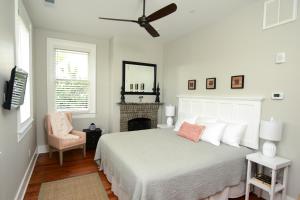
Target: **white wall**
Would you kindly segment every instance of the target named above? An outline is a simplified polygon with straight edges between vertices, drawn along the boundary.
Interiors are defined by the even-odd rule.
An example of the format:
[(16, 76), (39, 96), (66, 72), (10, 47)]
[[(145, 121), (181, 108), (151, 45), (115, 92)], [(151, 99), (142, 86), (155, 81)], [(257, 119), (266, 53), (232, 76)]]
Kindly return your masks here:
[[(83, 42), (92, 43), (96, 44), (97, 48), (96, 81), (97, 81), (96, 90), (96, 110), (97, 108), (96, 118), (74, 119), (74, 127), (79, 130), (87, 128), (89, 124), (93, 122), (99, 127), (107, 132), (114, 132), (119, 131), (119, 107), (117, 104), (120, 100), (120, 92), (122, 81), (122, 61), (125, 60), (154, 63), (158, 65), (158, 81), (162, 84), (162, 68), (163, 48), (160, 44), (142, 40), (125, 39), (115, 38), (111, 40), (95, 38), (80, 35), (58, 32), (37, 28), (35, 28), (34, 35), (34, 65), (35, 79), (37, 83), (35, 88), (37, 101), (36, 106), (36, 119), (37, 137), (38, 145), (43, 145), (47, 144), (47, 138), (44, 132), (43, 121), (44, 117), (48, 111), (47, 108), (47, 66), (47, 37)], [(155, 96), (145, 96), (143, 101), (150, 101), (154, 102)], [(139, 101), (137, 96), (126, 97), (126, 101)]]
[(37, 137), (38, 145), (43, 145), (47, 144), (47, 138), (44, 132), (44, 126), (43, 122), (44, 118), (48, 111), (47, 102), (47, 37), (53, 38), (69, 40), (73, 41), (91, 43), (96, 44), (97, 48), (96, 69), (96, 118), (91, 118), (75, 119), (73, 124), (76, 129), (81, 130), (88, 127), (89, 124), (93, 122), (99, 127), (106, 130), (108, 129), (109, 119), (109, 104), (110, 106), (109, 97), (109, 50), (109, 41), (107, 40), (88, 37), (79, 35), (63, 33), (47, 30), (40, 29), (36, 28), (34, 32), (34, 47), (35, 51), (34, 56), (34, 67), (36, 84), (36, 111), (36, 119)]
[[(300, 117), (300, 96), (298, 86), (300, 78), (300, 72), (299, 68), (300, 60), (300, 20), (275, 28), (263, 31), (262, 27), (263, 1), (255, 1), (246, 8), (235, 12), (230, 16), (222, 20), (218, 23), (208, 26), (167, 44), (165, 48), (164, 66), (165, 74), (164, 91), (166, 103), (177, 103), (176, 95), (183, 94), (222, 96), (263, 96), (267, 99), (263, 102), (262, 113), (262, 119), (268, 119), (272, 116), (283, 121), (285, 124), (283, 139), (280, 143), (279, 148), (279, 155), (284, 156), (292, 160), (293, 162), (290, 172), (288, 184), (288, 195), (296, 198), (300, 191), (300, 177), (299, 173), (300, 169), (300, 150), (299, 146), (300, 134), (300, 125), (299, 121)], [(245, 89), (241, 90), (230, 90), (230, 79), (232, 75), (240, 75), (245, 74)], [(274, 64), (274, 54), (278, 52), (286, 52), (287, 56), (287, 63), (280, 65)], [(217, 77), (217, 90), (205, 90), (205, 80), (209, 77)], [(285, 92), (286, 99), (282, 101), (273, 101), (270, 99), (271, 93), (278, 91)], [(190, 79), (197, 79), (197, 91), (187, 91), (187, 81)]]
[[(161, 88), (163, 88), (163, 45), (159, 43), (152, 39), (152, 38), (148, 40), (144, 39), (132, 38), (114, 38), (110, 41), (111, 43), (111, 78), (110, 82), (111, 92), (111, 107), (110, 128), (111, 132), (116, 132), (120, 130), (120, 112), (119, 107), (117, 104), (120, 100), (120, 96), (122, 81), (122, 60), (141, 62), (148, 63), (157, 64), (157, 83), (159, 83)], [(139, 102), (139, 95), (125, 95), (126, 102)], [(155, 102), (155, 96), (149, 96), (145, 95), (142, 102)], [(162, 121), (161, 120), (161, 113), (160, 108), (158, 116), (158, 122)], [(163, 92), (160, 99), (163, 103)]]
[[(1, 105), (0, 112), (0, 152), (3, 152), (0, 155), (0, 200), (10, 200), (14, 199), (22, 179), (28, 166), (33, 153), (36, 147), (36, 137), (34, 124), (32, 128), (18, 144), (17, 139), (17, 110), (13, 109), (9, 111), (4, 110)], [(5, 81), (9, 80), (11, 69), (15, 66), (14, 49), (14, 1), (10, 0), (1, 0), (0, 3), (0, 93), (2, 99), (3, 90)], [(28, 154), (30, 150), (31, 155)]]

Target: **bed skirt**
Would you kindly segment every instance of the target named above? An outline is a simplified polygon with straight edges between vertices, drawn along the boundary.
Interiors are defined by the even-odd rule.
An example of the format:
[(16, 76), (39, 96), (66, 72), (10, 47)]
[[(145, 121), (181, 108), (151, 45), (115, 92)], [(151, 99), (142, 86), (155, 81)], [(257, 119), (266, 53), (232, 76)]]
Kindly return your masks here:
[[(227, 187), (222, 191), (218, 192), (218, 193), (204, 199), (202, 200), (227, 200), (230, 198), (237, 198), (245, 195), (245, 182), (240, 182), (239, 184), (235, 186)], [(119, 200), (130, 200), (130, 195), (128, 195), (120, 186), (119, 188), (118, 182), (113, 176), (108, 169), (101, 169), (99, 166), (99, 170), (103, 170), (103, 171), (106, 176), (108, 180), (111, 184), (111, 189), (113, 193), (117, 196)]]

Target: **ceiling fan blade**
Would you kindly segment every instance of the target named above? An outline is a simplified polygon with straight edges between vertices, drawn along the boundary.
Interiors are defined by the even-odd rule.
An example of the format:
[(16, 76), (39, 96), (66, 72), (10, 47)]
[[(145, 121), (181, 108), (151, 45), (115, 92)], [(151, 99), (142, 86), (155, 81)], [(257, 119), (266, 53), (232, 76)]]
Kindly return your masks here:
[(159, 10), (153, 13), (146, 18), (148, 22), (151, 22), (157, 20), (166, 16), (176, 11), (177, 9), (177, 5), (175, 3), (171, 3), (173, 4), (170, 4)]
[(131, 22), (138, 23), (138, 21), (134, 20), (123, 19), (113, 18), (109, 18), (99, 17), (99, 19), (108, 20), (116, 21)]
[(155, 30), (153, 26), (151, 26), (148, 22), (144, 27), (147, 31), (152, 37), (159, 37), (160, 36), (158, 32)]

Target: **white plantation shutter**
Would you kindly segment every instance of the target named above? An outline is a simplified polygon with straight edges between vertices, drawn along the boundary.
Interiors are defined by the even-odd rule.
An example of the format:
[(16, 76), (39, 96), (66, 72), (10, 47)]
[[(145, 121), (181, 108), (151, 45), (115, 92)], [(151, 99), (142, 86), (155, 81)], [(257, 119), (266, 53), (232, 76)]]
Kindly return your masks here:
[[(17, 32), (16, 37), (17, 35), (16, 42), (16, 48), (17, 54), (16, 52), (17, 58), (17, 66), (22, 69), (28, 73), (30, 73), (30, 37), (30, 32), (28, 28), (21, 17), (19, 15), (17, 18)], [(23, 105), (20, 106), (20, 123), (23, 123), (28, 120), (31, 116), (31, 100), (30, 89), (31, 91), (30, 84), (30, 74), (29, 75), (27, 81)]]
[(55, 105), (57, 111), (88, 111), (89, 109), (90, 88), (89, 71), (89, 53), (85, 52), (65, 50), (61, 49), (55, 49)]

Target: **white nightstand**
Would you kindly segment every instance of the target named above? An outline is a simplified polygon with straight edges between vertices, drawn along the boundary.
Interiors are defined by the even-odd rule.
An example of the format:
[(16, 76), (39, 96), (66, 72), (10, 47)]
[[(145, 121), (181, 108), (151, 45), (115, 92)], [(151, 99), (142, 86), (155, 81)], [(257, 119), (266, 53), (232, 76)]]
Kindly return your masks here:
[[(247, 176), (246, 191), (246, 195), (245, 199), (248, 200), (249, 198), (250, 186), (251, 184), (269, 193), (270, 197), (270, 200), (274, 199), (276, 193), (281, 192), (282, 192), (282, 199), (284, 200), (286, 199), (286, 195), (288, 172), (288, 168), (291, 164), (291, 161), (287, 159), (279, 157), (276, 157), (272, 158), (266, 157), (260, 152), (257, 153), (249, 154), (245, 157), (248, 161)], [(264, 167), (270, 168), (272, 170), (271, 185), (264, 183), (261, 181), (252, 176), (252, 164), (255, 163)], [(285, 170), (284, 171), (283, 180), (276, 183), (277, 170), (281, 169)]]
[(167, 124), (157, 124), (157, 128), (164, 129), (170, 128), (174, 128), (173, 124), (172, 126), (168, 126)]

